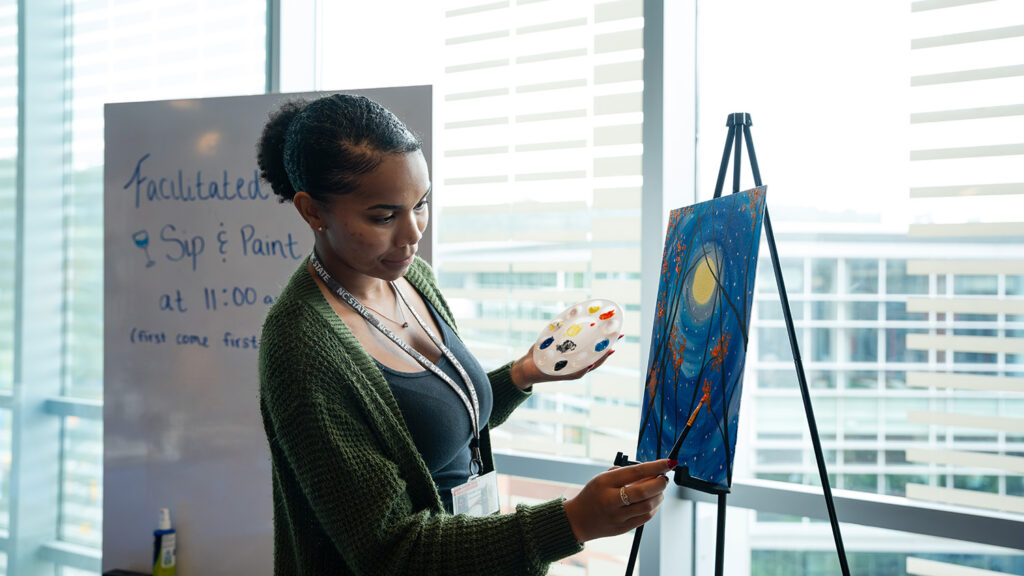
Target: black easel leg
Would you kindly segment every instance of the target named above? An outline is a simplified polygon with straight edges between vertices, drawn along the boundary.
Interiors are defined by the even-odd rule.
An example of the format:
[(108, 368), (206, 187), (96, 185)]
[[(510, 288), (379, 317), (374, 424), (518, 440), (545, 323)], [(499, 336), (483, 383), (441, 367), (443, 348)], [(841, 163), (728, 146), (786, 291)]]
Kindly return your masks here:
[(808, 424), (818, 470), (843, 576), (850, 576), (849, 569), (826, 468), (808, 387), (797, 340), (794, 324), (785, 287), (779, 258), (767, 206), (764, 212), (763, 223), (785, 319), (800, 389)]
[(725, 542), (726, 504), (726, 494), (721, 492), (718, 496), (717, 523), (716, 548), (715, 569), (715, 576), (723, 576), (724, 566)]
[[(842, 574), (848, 576), (850, 572), (835, 507), (819, 437), (808, 387), (797, 340), (794, 324), (782, 273), (777, 248), (767, 207), (765, 207), (763, 223), (783, 311), (794, 360), (795, 368), (807, 419), (817, 466), (831, 525)], [(748, 115), (742, 127), (756, 187), (762, 185), (759, 169), (749, 128), (751, 123)]]
[(638, 554), (638, 551), (643, 531), (643, 524), (635, 529), (633, 542), (630, 553), (625, 574), (625, 576), (632, 576), (635, 566)]

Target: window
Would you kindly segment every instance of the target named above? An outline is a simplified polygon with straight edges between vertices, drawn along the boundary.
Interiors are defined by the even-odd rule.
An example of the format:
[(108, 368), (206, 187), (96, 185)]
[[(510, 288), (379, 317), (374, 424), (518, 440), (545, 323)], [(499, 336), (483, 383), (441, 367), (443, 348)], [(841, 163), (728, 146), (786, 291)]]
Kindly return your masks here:
[(879, 291), (879, 276), (878, 272), (879, 264), (879, 260), (863, 259), (851, 259), (846, 261), (847, 283), (846, 292), (850, 294), (877, 294)]
[[(1020, 110), (1024, 76), (994, 74), (1019, 67), (1024, 37), (1006, 32), (1023, 23), (1018, 4), (1001, 0), (980, 3), (920, 1), (866, 4), (853, 10), (815, 2), (767, 3), (745, 0), (698, 3), (698, 154), (699, 190), (717, 174), (727, 114), (748, 111), (779, 253), (793, 269), (808, 271), (805, 290), (790, 290), (790, 305), (809, 314), (796, 320), (797, 329), (809, 329), (808, 341), (800, 340), (824, 450), (835, 449), (843, 456), (828, 469), (844, 489), (962, 503), (981, 492), (1002, 497), (1019, 488), (1019, 473), (954, 465), (958, 452), (1008, 454), (1017, 449), (990, 420), (1003, 412), (991, 399), (1021, 396), (1005, 377), (1021, 374), (1018, 333), (1024, 203), (1020, 177)], [(743, 393), (759, 409), (742, 417), (771, 418), (747, 444), (737, 443), (737, 472), (761, 478), (771, 475), (785, 481), (816, 482), (816, 474), (788, 475), (766, 468), (769, 456), (801, 448), (804, 462), (813, 462), (809, 441), (766, 433), (781, 416), (760, 408), (765, 401), (780, 402), (786, 355), (780, 350), (748, 360), (747, 370), (759, 375)], [(837, 572), (833, 555), (798, 550), (758, 516), (744, 535), (751, 547), (749, 574)], [(758, 307), (751, 345), (763, 351), (761, 339), (781, 325), (777, 299), (771, 299), (771, 268), (760, 262)], [(865, 573), (909, 572), (907, 559), (877, 551), (850, 555)], [(927, 550), (928, 539), (902, 535), (905, 550)], [(802, 536), (825, 536), (829, 527), (805, 521)], [(940, 559), (978, 567), (979, 556), (953, 554)], [(845, 531), (847, 549), (874, 546)], [(852, 30), (873, 29), (873, 42), (863, 43)], [(745, 163), (741, 190), (753, 185)], [(831, 118), (824, 138), (816, 118)], [(827, 405), (833, 429), (820, 425)], [(797, 405), (788, 416), (804, 418)], [(1013, 507), (1010, 500), (992, 506)]]
[(837, 265), (837, 261), (833, 259), (820, 259), (812, 262), (811, 283), (812, 292), (824, 294), (832, 293), (836, 293)]
[[(151, 3), (138, 0), (113, 4), (71, 0), (32, 0), (32, 16), (19, 21), (16, 2), (0, 1), (0, 74), (9, 80), (0, 94), (0, 113), (12, 121), (0, 123), (0, 322), (0, 390), (19, 399), (16, 403), (0, 402), (0, 467), (4, 476), (0, 491), (1, 527), (8, 527), (8, 512), (36, 519), (42, 510), (9, 501), (8, 488), (17, 483), (25, 500), (57, 510), (55, 526), (8, 534), (7, 543), (19, 550), (47, 549), (58, 573), (98, 573), (102, 531), (103, 265), (103, 104), (116, 101), (178, 98), (263, 92), (266, 85), (266, 1), (231, 0), (214, 4), (192, 0)], [(15, 258), (34, 258), (43, 246), (59, 265), (51, 293), (60, 313), (52, 317), (34, 312), (31, 321), (13, 322), (14, 310), (38, 310), (40, 296), (29, 291), (15, 293)], [(18, 36), (29, 45), (64, 46), (63, 59), (53, 59), (47, 51), (29, 51), (25, 60), (17, 59)], [(12, 373), (39, 364), (44, 357), (53, 380), (39, 381), (35, 372), (23, 382), (12, 383)], [(34, 575), (26, 563), (34, 562), (35, 553), (14, 558), (6, 573)], [(16, 117), (32, 118), (25, 128), (29, 150), (18, 150)], [(15, 222), (17, 199), (39, 198), (41, 188), (53, 196), (53, 202), (22, 202), (23, 219)], [(57, 162), (43, 165), (37, 160), (17, 165), (17, 158), (36, 158), (55, 150)], [(24, 109), (17, 109), (17, 91), (24, 86), (29, 94), (46, 94), (46, 98), (25, 98)], [(54, 179), (58, 186), (31, 188), (42, 177)], [(17, 189), (14, 171), (22, 169), (27, 188)], [(29, 457), (51, 453), (60, 462), (39, 462)], [(45, 114), (51, 102), (59, 102), (62, 114)], [(63, 557), (78, 568), (94, 567), (91, 572), (59, 565)], [(51, 544), (57, 539), (83, 548), (64, 548)], [(54, 227), (39, 226), (44, 212)], [(40, 14), (57, 14), (57, 21), (44, 21)], [(11, 418), (11, 410), (22, 410), (20, 419)], [(56, 89), (45, 83), (60, 77)], [(12, 446), (11, 437), (28, 438)]]
[[(5, 62), (0, 68), (0, 85), (6, 87), (0, 94), (0, 136), (0, 395), (9, 397), (12, 391), (14, 375), (15, 307), (16, 210), (17, 146), (18, 131), (17, 127), (18, 71), (17, 2), (13, 0), (1, 0), (0, 5), (0, 61)], [(8, 530), (10, 515), (10, 476), (12, 457), (11, 413), (9, 404), (0, 405), (0, 530)], [(6, 565), (6, 554), (1, 562)]]
[[(472, 7), (450, 2), (443, 16), (444, 45), (440, 52), (445, 71), (435, 81), (442, 110), (444, 151), (436, 156), (435, 174), (443, 174), (437, 196), (435, 266), (442, 283), (463, 286), (445, 293), (460, 315), (463, 337), (483, 363), (495, 367), (526, 352), (542, 326), (572, 303), (591, 297), (610, 297), (626, 308), (625, 337), (604, 370), (572, 384), (537, 387), (533, 398), (493, 435), (496, 447), (609, 461), (619, 449), (628, 453), (638, 420), (639, 338), (639, 280), (641, 112), (642, 5), (639, 1), (494, 4)], [(495, 242), (504, 242), (500, 258), (495, 258)], [(485, 322), (487, 309), (498, 313)]]
[(886, 292), (889, 294), (926, 294), (928, 291), (928, 277), (920, 275), (909, 275), (907, 272), (907, 261), (890, 259), (885, 262), (886, 278)]

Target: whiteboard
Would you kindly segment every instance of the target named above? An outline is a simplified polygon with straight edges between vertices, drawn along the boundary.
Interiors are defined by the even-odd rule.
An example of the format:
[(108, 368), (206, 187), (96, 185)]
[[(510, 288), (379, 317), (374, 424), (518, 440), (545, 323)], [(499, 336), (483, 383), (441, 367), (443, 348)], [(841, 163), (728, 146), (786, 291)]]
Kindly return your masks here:
[[(152, 538), (159, 508), (169, 507), (178, 536), (178, 575), (272, 575), (272, 502), (270, 457), (259, 411), (257, 351), (265, 311), (312, 246), (312, 233), (290, 203), (280, 204), (267, 183), (259, 181), (255, 146), (269, 113), (288, 98), (323, 94), (270, 95), (115, 104), (105, 106), (104, 243), (104, 372), (103, 569), (151, 570)], [(357, 91), (395, 112), (422, 141), (427, 164), (431, 165), (432, 90), (430, 85)], [(430, 258), (429, 235), (424, 235), (419, 254)]]

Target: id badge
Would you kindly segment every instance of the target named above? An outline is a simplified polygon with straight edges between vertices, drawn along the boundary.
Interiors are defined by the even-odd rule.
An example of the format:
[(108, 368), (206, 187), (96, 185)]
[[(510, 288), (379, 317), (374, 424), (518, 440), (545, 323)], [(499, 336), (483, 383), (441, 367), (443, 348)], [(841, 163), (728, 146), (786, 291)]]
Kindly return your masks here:
[(499, 512), (500, 506), (497, 484), (497, 475), (495, 471), (474, 477), (465, 483), (452, 489), (453, 514), (466, 514), (474, 516), (484, 516)]

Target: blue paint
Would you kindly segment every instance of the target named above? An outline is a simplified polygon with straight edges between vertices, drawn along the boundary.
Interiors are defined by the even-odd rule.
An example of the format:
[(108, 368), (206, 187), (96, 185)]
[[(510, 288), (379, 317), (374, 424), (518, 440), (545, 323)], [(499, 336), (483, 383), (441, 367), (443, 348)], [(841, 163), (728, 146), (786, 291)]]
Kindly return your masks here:
[(600, 352), (604, 350), (608, 347), (610, 343), (608, 339), (605, 339), (595, 345), (595, 351), (596, 351)]
[[(731, 484), (748, 328), (752, 307), (759, 241), (764, 215), (764, 187), (671, 211), (650, 348), (640, 441), (637, 447), (637, 460), (643, 462), (666, 457), (705, 391), (709, 397), (692, 424), (687, 441), (681, 445), (677, 460), (689, 463), (689, 476), (727, 488)], [(697, 264), (708, 259), (714, 264), (716, 288), (706, 303), (694, 297)]]
[(543, 350), (547, 348), (552, 344), (554, 340), (553, 337), (548, 337), (547, 339), (542, 342), (539, 348)]

